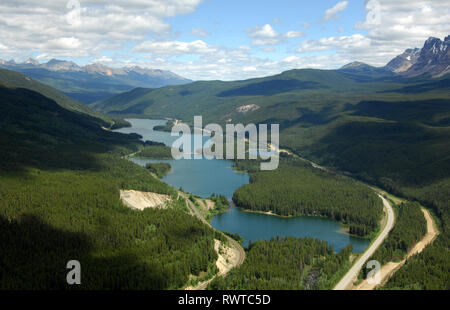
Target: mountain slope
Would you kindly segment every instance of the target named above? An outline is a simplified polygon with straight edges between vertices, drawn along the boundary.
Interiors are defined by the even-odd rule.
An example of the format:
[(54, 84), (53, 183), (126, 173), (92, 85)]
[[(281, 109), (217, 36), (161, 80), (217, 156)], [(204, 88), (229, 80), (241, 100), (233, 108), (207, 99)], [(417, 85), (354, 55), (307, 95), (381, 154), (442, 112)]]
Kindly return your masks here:
[(395, 58), (385, 66), (386, 69), (404, 76), (411, 77), (426, 75), (437, 78), (450, 73), (450, 36), (447, 36), (443, 41), (438, 38), (431, 37), (426, 41), (421, 49), (416, 48), (407, 50), (401, 55)]
[[(137, 135), (125, 135), (101, 129), (92, 117), (67, 110), (52, 100), (36, 92), (21, 88), (11, 88), (0, 85), (0, 243), (2, 247), (0, 258), (0, 290), (57, 290), (68, 289), (97, 290), (178, 289), (183, 287), (192, 276), (208, 271), (218, 258), (214, 248), (215, 231), (187, 213), (185, 202), (177, 199), (176, 191), (152, 176), (149, 171), (126, 160), (121, 156), (137, 151), (143, 144)], [(119, 194), (124, 188), (170, 195), (172, 201), (166, 210), (150, 209), (140, 212), (124, 207)], [(82, 286), (68, 286), (66, 279), (67, 272), (66, 265), (70, 260), (78, 260), (82, 265)]]
[[(355, 105), (368, 98), (381, 101), (400, 100), (418, 100), (430, 98), (449, 98), (444, 92), (449, 89), (448, 78), (429, 79), (423, 72), (445, 72), (441, 70), (444, 65), (450, 67), (450, 61), (446, 55), (449, 51), (439, 39), (429, 39), (421, 50), (409, 50), (382, 69), (358, 62), (351, 63), (338, 70), (293, 70), (269, 77), (232, 82), (210, 81), (197, 82), (185, 85), (165, 87), (158, 89), (138, 89), (94, 103), (93, 107), (101, 112), (118, 115), (132, 115), (159, 116), (179, 118), (189, 121), (196, 115), (203, 115), (205, 120), (224, 123), (228, 121), (247, 121), (258, 122), (265, 121), (268, 115), (272, 116), (271, 120), (279, 122), (286, 128), (296, 123), (319, 124), (336, 117), (351, 105)], [(430, 52), (437, 60), (428, 59), (429, 66), (419, 70), (420, 64), (430, 57)], [(420, 71), (419, 77), (409, 78), (410, 72), (416, 72)], [(391, 71), (405, 71), (400, 75)], [(449, 42), (449, 36), (445, 42)]]
[(177, 85), (192, 82), (169, 71), (150, 69), (145, 69), (137, 67), (121, 68), (112, 68), (99, 64), (92, 64), (81, 67), (73, 62), (53, 59), (46, 63), (40, 64), (31, 58), (27, 61), (20, 64), (10, 61), (8, 62), (4, 61), (0, 62), (0, 67), (15, 71), (20, 72), (34, 79), (52, 86), (70, 97), (87, 104), (103, 99), (118, 93), (128, 91), (137, 87), (147, 87), (154, 88), (169, 85)]
[[(382, 179), (409, 185), (435, 181), (446, 177), (446, 172), (431, 163), (439, 161), (441, 166), (450, 167), (449, 138), (447, 128), (450, 124), (450, 77), (437, 79), (393, 77), (390, 73), (383, 77), (376, 72), (375, 79), (370, 80), (367, 73), (357, 75), (345, 71), (293, 70), (272, 77), (234, 82), (198, 82), (181, 86), (168, 87), (152, 90), (139, 89), (95, 104), (94, 107), (105, 113), (133, 116), (170, 117), (192, 122), (195, 115), (202, 115), (204, 123), (253, 123), (280, 124), (282, 145), (321, 163), (363, 176), (375, 183)], [(392, 157), (385, 158), (390, 153)]]
[(410, 69), (405, 72), (405, 75), (410, 76), (417, 76), (423, 74), (427, 74), (433, 77), (440, 77), (446, 74), (450, 73), (450, 35), (443, 41), (437, 38), (431, 38), (426, 41), (423, 47), (417, 60)]
[(428, 289), (449, 289), (450, 225), (450, 75), (445, 73), (448, 66), (448, 49), (439, 39), (429, 39), (421, 50), (410, 50), (389, 64), (387, 68), (375, 68), (357, 62), (335, 71), (309, 70), (292, 70), (275, 76), (244, 81), (226, 82), (215, 81), (194, 83), (182, 86), (143, 90), (125, 94), (94, 104), (95, 108), (113, 114), (124, 114), (154, 117), (170, 117), (192, 122), (194, 115), (203, 115), (204, 123), (255, 123), (280, 124), (280, 140), (281, 146), (322, 165), (342, 171), (354, 177), (379, 186), (399, 196), (418, 201), (435, 212), (441, 221), (441, 236), (420, 255), (411, 259), (397, 274), (391, 287)]
[[(245, 113), (246, 109), (241, 108), (250, 105), (256, 105), (262, 108), (287, 101), (297, 101), (303, 98), (309, 98), (313, 101), (315, 96), (354, 91), (364, 92), (372, 89), (373, 85), (359, 83), (356, 77), (344, 72), (306, 69), (304, 70), (291, 70), (275, 76), (234, 82), (210, 81), (204, 81), (178, 86), (173, 86), (156, 89), (142, 89), (115, 96), (93, 104), (93, 108), (104, 113), (123, 115), (131, 115), (164, 116), (183, 119), (188, 121), (195, 115), (201, 115), (208, 120), (215, 120), (219, 119), (222, 123), (229, 119), (238, 120), (255, 113)], [(281, 105), (279, 111), (285, 109)], [(379, 90), (387, 89), (383, 87)], [(258, 110), (259, 114), (263, 113)]]
[(45, 84), (33, 80), (25, 75), (12, 71), (0, 68), (0, 85), (2, 85), (13, 88), (22, 88), (31, 90), (39, 93), (54, 101), (64, 108), (71, 111), (82, 113), (98, 118), (101, 124), (107, 126), (112, 122), (108, 118), (83, 104), (61, 93), (55, 89)]
[(408, 49), (402, 54), (396, 57), (387, 64), (384, 68), (390, 71), (397, 73), (401, 73), (406, 71), (412, 67), (417, 61), (420, 55), (420, 53), (421, 49), (417, 48), (413, 49)]

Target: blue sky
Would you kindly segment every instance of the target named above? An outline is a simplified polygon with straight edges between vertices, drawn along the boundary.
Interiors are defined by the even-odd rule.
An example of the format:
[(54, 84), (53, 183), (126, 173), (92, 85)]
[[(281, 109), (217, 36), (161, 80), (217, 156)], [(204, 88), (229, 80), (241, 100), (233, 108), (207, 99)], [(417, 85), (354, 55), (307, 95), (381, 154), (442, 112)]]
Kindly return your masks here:
[[(342, 1), (347, 3), (346, 9), (340, 12), (333, 18), (329, 20), (324, 20), (324, 12), (328, 9), (333, 7), (340, 2), (335, 0), (317, 1), (313, 2), (301, 0), (267, 1), (248, 0), (244, 1), (232, 0), (208, 0), (201, 3), (193, 13), (167, 19), (171, 26), (173, 39), (178, 41), (189, 42), (197, 40), (201, 40), (213, 46), (221, 46), (229, 48), (238, 48), (242, 46), (251, 47), (253, 39), (249, 36), (249, 31), (258, 26), (262, 27), (268, 25), (282, 36), (288, 32), (301, 32), (302, 36), (295, 38), (283, 38), (279, 44), (273, 45), (267, 45), (253, 46), (251, 52), (252, 56), (275, 61), (288, 57), (296, 53), (300, 41), (319, 39), (323, 37), (351, 35), (358, 32), (354, 30), (354, 25), (365, 18), (365, 4), (363, 0), (355, 1)], [(186, 54), (173, 57), (181, 62), (199, 58), (199, 55)], [(332, 50), (307, 52), (303, 55), (325, 55), (335, 52)], [(149, 36), (148, 40), (153, 40), (156, 36)]]
[(40, 3), (33, 0), (2, 0), (0, 7), (0, 59), (13, 59), (23, 61), (30, 57), (44, 63), (52, 58), (71, 60), (81, 65), (99, 63), (113, 67), (136, 66), (168, 70), (192, 79), (220, 79), (225, 80), (242, 79), (269, 75), (296, 68), (334, 69), (352, 61), (361, 61), (380, 67), (407, 48), (420, 47), (429, 36), (442, 38), (450, 33), (450, 6), (447, 0), (322, 0), (318, 1), (286, 0), (69, 0), (47, 0)]
[[(190, 28), (202, 28), (211, 34), (208, 38), (208, 43), (233, 47), (250, 44), (250, 41), (244, 30), (250, 29), (256, 25), (270, 24), (279, 32), (283, 33), (295, 30), (304, 32), (308, 38), (318, 38), (337, 34), (338, 29), (343, 28), (346, 34), (354, 33), (353, 27), (357, 21), (364, 19), (366, 13), (364, 9), (364, 1), (357, 1), (349, 2), (346, 10), (340, 13), (338, 18), (325, 22), (323, 20), (325, 10), (334, 6), (339, 1), (331, 0), (312, 1), (290, 0), (281, 1), (241, 0), (208, 0), (199, 5), (196, 11), (191, 14), (170, 19), (175, 32), (181, 32), (180, 40), (191, 40), (199, 38), (190, 34)], [(301, 38), (297, 40), (291, 40), (291, 44), (305, 39)], [(310, 25), (306, 30), (305, 25)]]

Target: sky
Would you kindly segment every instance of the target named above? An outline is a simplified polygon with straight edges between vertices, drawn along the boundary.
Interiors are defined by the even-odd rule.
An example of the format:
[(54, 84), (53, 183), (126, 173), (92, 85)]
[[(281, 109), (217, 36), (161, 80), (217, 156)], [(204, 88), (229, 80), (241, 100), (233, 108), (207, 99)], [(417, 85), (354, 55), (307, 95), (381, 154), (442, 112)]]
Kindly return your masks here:
[(112, 67), (137, 66), (171, 71), (184, 77), (196, 80), (237, 80), (271, 75), (292, 69), (308, 68), (323, 69), (335, 69), (353, 61), (360, 61), (380, 67), (407, 48), (422, 47), (425, 40), (431, 36), (442, 38), (450, 34), (450, 4), (448, 0), (322, 0), (318, 1), (290, 0), (73, 0), (2, 0), (0, 4), (0, 58), (20, 62), (32, 57), (42, 63), (54, 58), (74, 61), (80, 65), (99, 63)]

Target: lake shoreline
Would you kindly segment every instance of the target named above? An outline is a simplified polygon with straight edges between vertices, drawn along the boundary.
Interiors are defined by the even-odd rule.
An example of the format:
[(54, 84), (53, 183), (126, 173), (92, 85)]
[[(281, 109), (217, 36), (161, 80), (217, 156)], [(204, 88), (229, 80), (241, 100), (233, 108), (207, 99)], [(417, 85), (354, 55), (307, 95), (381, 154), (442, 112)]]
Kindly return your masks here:
[[(346, 228), (337, 220), (317, 215), (308, 215), (286, 216), (278, 215), (273, 212), (255, 211), (239, 208), (233, 204), (232, 197), (235, 191), (241, 186), (249, 183), (249, 175), (248, 171), (237, 169), (230, 160), (194, 160), (190, 161), (184, 160), (175, 161), (170, 159), (145, 158), (136, 154), (131, 160), (137, 164), (145, 166), (147, 162), (168, 162), (173, 169), (161, 180), (175, 188), (181, 188), (185, 191), (201, 198), (208, 199), (211, 194), (224, 195), (228, 199), (230, 207), (215, 214), (209, 221), (216, 229), (241, 235), (244, 242), (260, 240), (269, 240), (277, 236), (286, 237), (290, 236), (300, 238), (312, 238), (322, 240), (333, 246), (335, 250), (339, 251), (351, 243), (356, 253), (363, 251), (367, 246), (367, 240), (358, 236), (352, 236), (345, 233)], [(164, 120), (130, 120), (134, 127), (128, 129), (120, 130), (124, 133), (137, 133), (143, 136), (143, 140), (155, 141), (169, 145), (173, 142), (174, 138), (167, 132), (154, 131), (152, 125), (166, 124)], [(258, 213), (264, 217), (256, 216)]]
[(342, 226), (338, 231), (338, 232), (349, 236), (355, 238), (357, 238), (367, 240), (371, 240), (371, 238), (363, 237), (356, 235), (350, 233), (350, 227), (332, 218), (324, 216), (318, 215), (305, 215), (285, 216), (276, 214), (271, 211), (257, 211), (241, 208), (237, 206), (233, 206), (243, 212), (248, 213), (267, 215), (285, 219), (304, 218), (320, 218), (324, 219), (338, 222)]

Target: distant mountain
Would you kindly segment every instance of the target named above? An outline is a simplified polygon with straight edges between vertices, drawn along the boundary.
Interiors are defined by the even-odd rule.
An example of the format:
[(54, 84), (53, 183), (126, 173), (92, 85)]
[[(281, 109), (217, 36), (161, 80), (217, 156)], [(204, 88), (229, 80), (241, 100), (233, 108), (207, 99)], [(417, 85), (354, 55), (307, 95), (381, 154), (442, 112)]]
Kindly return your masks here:
[(413, 77), (423, 75), (428, 75), (436, 78), (441, 77), (449, 73), (450, 73), (450, 36), (447, 36), (443, 41), (438, 38), (430, 37), (425, 43), (422, 49), (408, 49), (401, 55), (395, 58), (384, 67), (393, 72), (409, 77)]
[(352, 74), (356, 76), (365, 77), (369, 79), (374, 79), (372, 78), (391, 76), (392, 72), (384, 68), (375, 67), (361, 62), (355, 61), (344, 66), (337, 71), (343, 72), (348, 74)]
[(417, 48), (413, 49), (408, 49), (402, 54), (396, 57), (387, 64), (384, 68), (390, 71), (397, 73), (401, 73), (406, 71), (412, 67), (417, 61), (420, 55), (420, 53), (421, 49)]
[(437, 38), (432, 37), (427, 40), (422, 48), (407, 49), (404, 53), (394, 58), (385, 67), (374, 67), (361, 62), (352, 62), (342, 67), (339, 71), (356, 74), (371, 74), (370, 78), (376, 77), (372, 74), (378, 74), (385, 75), (389, 72), (405, 77), (414, 77), (422, 75), (427, 75), (434, 78), (438, 78), (450, 73), (450, 36), (447, 36), (444, 41)]
[[(229, 82), (217, 81), (201, 81), (179, 86), (171, 86), (155, 89), (140, 88), (96, 102), (90, 106), (103, 113), (124, 117), (140, 116), (153, 117), (169, 117), (191, 121), (195, 115), (202, 115), (205, 122), (252, 122), (256, 123), (267, 121), (279, 123), (286, 127), (301, 120), (307, 123), (318, 124), (329, 119), (321, 117), (326, 113), (318, 112), (320, 108), (335, 110), (334, 105), (340, 102), (342, 110), (352, 101), (354, 105), (370, 96), (387, 100), (395, 93), (405, 94), (422, 93), (430, 91), (448, 91), (450, 79), (430, 79), (426, 77), (419, 79), (405, 79), (383, 68), (378, 68), (360, 63), (353, 63), (339, 70), (322, 70), (306, 69), (286, 71), (280, 74), (263, 78)], [(247, 106), (256, 106), (259, 108), (243, 113)], [(307, 109), (301, 108), (303, 104), (308, 105)]]
[(168, 71), (153, 69), (146, 69), (138, 67), (113, 68), (100, 64), (92, 64), (84, 66), (78, 66), (75, 62), (54, 59), (42, 64), (31, 58), (26, 61), (19, 64), (12, 60), (10, 61), (0, 60), (0, 67), (22, 73), (34, 79), (52, 86), (72, 98), (87, 104), (106, 98), (119, 93), (131, 90), (137, 87), (157, 88), (169, 85), (179, 85), (189, 83), (191, 81)]
[(416, 62), (405, 74), (409, 76), (415, 76), (423, 74), (428, 74), (434, 77), (440, 77), (450, 72), (450, 36), (447, 36), (443, 42), (437, 38), (431, 38), (426, 41), (424, 46), (421, 51), (419, 56)]
[(370, 70), (377, 67), (374, 67), (367, 64), (360, 62), (357, 61), (353, 62), (343, 66), (341, 69), (342, 70)]
[(253, 104), (252, 100), (257, 98), (266, 103), (261, 105), (266, 105), (272, 101), (274, 96), (285, 94), (292, 94), (314, 92), (327, 93), (332, 90), (347, 89), (357, 90), (360, 86), (351, 78), (340, 72), (328, 70), (321, 70), (305, 69), (303, 70), (293, 70), (269, 77), (230, 82), (218, 81), (200, 81), (184, 85), (166, 87), (155, 89), (137, 89), (96, 102), (91, 106), (96, 110), (113, 115), (138, 115), (157, 116), (163, 114), (167, 117), (189, 119), (195, 115), (203, 115), (205, 119), (215, 119), (219, 117), (223, 120), (240, 118), (245, 114), (239, 112), (242, 106)]
[[(78, 72), (83, 71), (81, 70), (83, 69), (73, 62), (54, 59), (53, 59), (42, 65), (42, 67), (51, 71), (71, 71)], [(23, 65), (33, 65), (30, 67), (36, 66), (40, 67), (40, 63), (35, 64), (34, 60), (29, 60), (29, 61), (22, 64)]]

